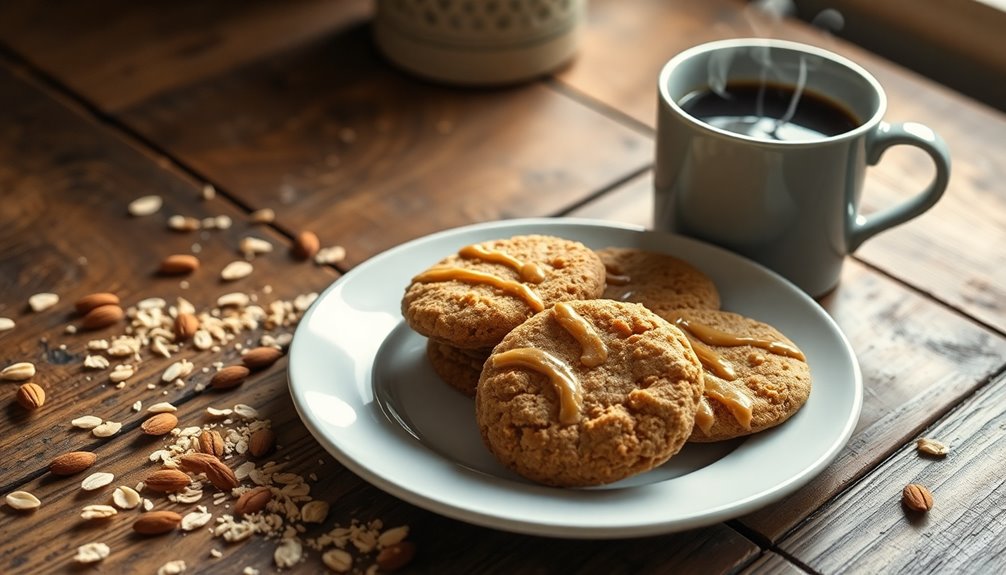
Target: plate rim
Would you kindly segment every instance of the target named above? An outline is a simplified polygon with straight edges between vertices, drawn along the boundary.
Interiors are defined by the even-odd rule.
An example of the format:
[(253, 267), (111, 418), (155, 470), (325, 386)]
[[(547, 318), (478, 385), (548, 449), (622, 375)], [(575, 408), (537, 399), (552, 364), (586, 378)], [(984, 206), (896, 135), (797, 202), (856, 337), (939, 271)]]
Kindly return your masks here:
[[(688, 237), (652, 230), (636, 225), (597, 219), (565, 218), (521, 218), (478, 223), (442, 230), (404, 242), (366, 260), (341, 276), (325, 289), (303, 316), (290, 346), (288, 368), (288, 389), (299, 418), (319, 444), (341, 464), (366, 482), (402, 500), (438, 514), (472, 524), (526, 534), (586, 539), (635, 537), (661, 534), (696, 528), (738, 517), (779, 500), (803, 486), (830, 464), (849, 441), (861, 415), (863, 392), (862, 375), (858, 360), (845, 334), (816, 301), (773, 271), (725, 249)], [(372, 471), (341, 447), (317, 426), (307, 405), (303, 405), (295, 375), (301, 331), (309, 324), (320, 302), (344, 284), (399, 254), (441, 239), (471, 233), (534, 226), (544, 226), (552, 229), (570, 226), (585, 228), (595, 227), (667, 238), (719, 252), (727, 257), (743, 260), (787, 285), (794, 295), (817, 307), (818, 314), (841, 343), (852, 373), (852, 405), (844, 424), (827, 449), (797, 474), (786, 479), (768, 490), (708, 511), (691, 521), (679, 520), (599, 525), (572, 525), (555, 518), (551, 520), (515, 518), (457, 506), (415, 490)], [(533, 489), (552, 491), (558, 489), (544, 486), (528, 486)], [(372, 386), (373, 369), (371, 365), (366, 385)], [(507, 480), (488, 476), (490, 482)], [(426, 449), (417, 443), (416, 448)]]

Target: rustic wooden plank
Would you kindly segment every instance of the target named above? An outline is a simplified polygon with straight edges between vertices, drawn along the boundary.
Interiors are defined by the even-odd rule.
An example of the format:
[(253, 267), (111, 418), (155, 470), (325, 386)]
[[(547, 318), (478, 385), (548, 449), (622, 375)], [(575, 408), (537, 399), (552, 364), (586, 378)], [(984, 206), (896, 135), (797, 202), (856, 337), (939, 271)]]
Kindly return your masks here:
[(169, 93), (125, 110), (122, 119), (186, 163), (252, 205), (279, 206), (298, 226), (337, 230), (349, 250), (351, 264), (417, 235), (471, 222), (553, 213), (649, 164), (652, 140), (538, 83), (499, 90), (458, 90), (421, 82), (390, 67), (373, 50), (368, 29), (358, 28), (182, 90)]
[(323, 0), (300, 0), (284, 2), (230, 0), (210, 3), (130, 2), (119, 0), (101, 0), (84, 4), (62, 3), (57, 7), (26, 1), (5, 2), (0, 7), (0, 41), (105, 111), (114, 112), (166, 90), (180, 87), (339, 30), (349, 24), (368, 18), (373, 5), (365, 0), (331, 2)]
[[(92, 332), (65, 333), (66, 325), (81, 326), (81, 318), (72, 311), (75, 300), (92, 292), (115, 292), (127, 307), (154, 295), (172, 303), (183, 296), (200, 310), (212, 307), (219, 295), (236, 291), (257, 294), (262, 304), (321, 289), (336, 278), (336, 273), (313, 264), (295, 261), (287, 254), (287, 241), (274, 231), (251, 223), (246, 215), (225, 200), (202, 201), (200, 185), (160, 166), (155, 160), (111, 132), (47, 97), (39, 88), (0, 67), (0, 185), (6, 200), (0, 204), (0, 250), (4, 255), (0, 280), (0, 315), (16, 321), (14, 329), (0, 333), (0, 365), (26, 361), (37, 364), (36, 380), (47, 392), (46, 404), (34, 414), (12, 405), (0, 418), (0, 450), (7, 454), (0, 470), (0, 486), (7, 486), (43, 469), (53, 457), (64, 452), (103, 443), (88, 433), (70, 428), (70, 420), (88, 413), (134, 427), (143, 416), (130, 408), (135, 401), (175, 400), (192, 395), (194, 384), (208, 380), (209, 374), (196, 372), (185, 389), (157, 384), (155, 393), (145, 389), (146, 382), (159, 382), (160, 373), (176, 358), (194, 358), (191, 343), (173, 360), (150, 360), (150, 349), (143, 349), (140, 362), (132, 357), (111, 361), (141, 365), (137, 374), (119, 391), (109, 380), (109, 370), (85, 370), (82, 365), (88, 341), (124, 333), (125, 323)], [(223, 282), (219, 275), (224, 265), (243, 258), (237, 247), (246, 234), (268, 239), (277, 247), (273, 253), (255, 259), (251, 276), (232, 282)], [(188, 278), (157, 276), (159, 262), (169, 254), (197, 251), (203, 266)], [(174, 213), (203, 219), (224, 215), (233, 222), (229, 229), (204, 230), (195, 234), (170, 231), (165, 222)], [(127, 211), (129, 201), (148, 194), (161, 195), (165, 205), (154, 215), (132, 218)], [(59, 294), (60, 304), (43, 312), (31, 313), (27, 298), (40, 291)], [(12, 398), (17, 385), (4, 382), (4, 394)], [(232, 360), (238, 353), (227, 345), (227, 356)]]
[[(1006, 242), (1006, 198), (998, 186), (1006, 177), (1006, 166), (987, 153), (1006, 139), (1006, 116), (845, 42), (819, 34), (799, 22), (785, 20), (776, 24), (757, 16), (749, 5), (741, 10), (733, 0), (666, 2), (654, 0), (613, 1), (600, 0), (591, 3), (590, 17), (580, 57), (559, 76), (566, 88), (624, 113), (646, 126), (654, 127), (657, 104), (656, 78), (665, 61), (684, 48), (711, 40), (746, 36), (786, 38), (817, 45), (847, 56), (872, 72), (886, 89), (889, 102), (887, 119), (892, 122), (912, 121), (925, 123), (941, 134), (951, 148), (954, 166), (948, 191), (936, 208), (919, 218), (868, 241), (859, 252), (861, 257), (891, 274), (930, 293), (1001, 331), (1006, 331), (1006, 252), (994, 248)], [(864, 213), (898, 202), (921, 190), (931, 177), (932, 168), (927, 156), (916, 150), (896, 148), (887, 152), (879, 165), (868, 172), (863, 204)]]
[[(951, 445), (951, 453), (941, 460), (918, 454), (912, 441), (850, 489), (821, 509), (779, 546), (817, 570), (829, 573), (860, 572), (888, 573), (953, 572), (989, 573), (1002, 571), (1004, 526), (1002, 511), (1005, 500), (1001, 463), (1006, 457), (1006, 445), (1001, 439), (1006, 420), (1006, 378), (1001, 377), (956, 408), (934, 426), (918, 435), (940, 440)], [(900, 503), (901, 490), (907, 483), (920, 483), (932, 491), (935, 503), (933, 509), (925, 514), (905, 512)]]
[(755, 561), (738, 573), (745, 575), (802, 575), (808, 572), (777, 553), (770, 551), (766, 551)]
[[(864, 401), (861, 417), (850, 443), (821, 475), (781, 503), (774, 504), (741, 519), (744, 524), (773, 541), (798, 524), (801, 519), (872, 468), (928, 424), (983, 383), (1003, 365), (1006, 354), (1006, 339), (870, 270), (853, 258), (847, 260), (840, 285), (820, 302), (848, 337), (860, 363), (864, 380)], [(575, 211), (570, 215), (613, 219), (644, 225), (652, 209), (652, 181), (646, 174)]]

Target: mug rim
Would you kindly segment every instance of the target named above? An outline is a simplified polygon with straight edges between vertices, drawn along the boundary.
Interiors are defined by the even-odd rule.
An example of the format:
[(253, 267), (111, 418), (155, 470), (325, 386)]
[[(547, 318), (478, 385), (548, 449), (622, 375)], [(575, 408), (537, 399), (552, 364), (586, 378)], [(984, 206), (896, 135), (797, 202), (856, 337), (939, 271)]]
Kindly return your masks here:
[[(886, 94), (878, 80), (863, 67), (849, 59), (831, 51), (815, 46), (793, 41), (765, 38), (737, 38), (735, 39), (717, 40), (696, 45), (679, 52), (664, 64), (658, 77), (661, 106), (668, 106), (678, 115), (697, 128), (712, 134), (722, 137), (770, 147), (813, 147), (856, 138), (871, 130), (880, 123), (886, 111), (887, 103)], [(683, 63), (699, 55), (726, 48), (745, 48), (748, 47), (766, 47), (806, 53), (823, 58), (848, 69), (866, 81), (874, 90), (878, 99), (876, 109), (870, 117), (851, 130), (836, 135), (808, 140), (769, 140), (746, 135), (716, 127), (696, 118), (683, 109), (669, 93), (669, 79), (674, 70)]]

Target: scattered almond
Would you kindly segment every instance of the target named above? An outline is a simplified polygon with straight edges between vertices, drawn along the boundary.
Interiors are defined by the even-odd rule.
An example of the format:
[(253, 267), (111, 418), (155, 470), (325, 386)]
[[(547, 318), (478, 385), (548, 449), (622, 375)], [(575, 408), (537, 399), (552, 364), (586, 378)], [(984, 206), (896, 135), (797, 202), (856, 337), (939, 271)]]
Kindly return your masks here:
[(85, 564), (98, 562), (108, 557), (110, 553), (110, 549), (107, 544), (98, 542), (91, 542), (77, 548), (77, 552), (73, 559), (78, 563)]
[[(205, 511), (200, 510), (188, 513), (182, 518), (181, 527), (184, 531), (191, 531), (202, 527), (209, 523), (213, 515)], [(198, 509), (205, 509), (201, 505)]]
[(928, 438), (920, 438), (917, 442), (917, 450), (921, 453), (936, 457), (941, 457), (946, 456), (949, 452), (949, 447), (943, 443), (937, 440)]
[(177, 341), (184, 341), (192, 338), (201, 325), (198, 319), (193, 313), (180, 313), (176, 318), (174, 322), (174, 333)]
[(226, 265), (222, 270), (220, 276), (223, 281), (233, 281), (247, 277), (252, 273), (254, 268), (251, 263), (243, 260), (237, 260)]
[(249, 369), (243, 366), (233, 365), (224, 368), (219, 371), (211, 378), (210, 384), (214, 389), (223, 390), (233, 388), (243, 383), (250, 373)]
[(5, 501), (8, 506), (17, 511), (27, 511), (36, 509), (41, 506), (41, 501), (31, 493), (24, 491), (15, 491), (5, 496)]
[(244, 366), (253, 371), (268, 368), (280, 358), (283, 356), (283, 351), (274, 347), (257, 347), (248, 351), (241, 356), (241, 360)]
[(178, 513), (170, 511), (150, 511), (142, 514), (133, 522), (133, 530), (138, 533), (146, 535), (153, 535), (166, 533), (172, 531), (178, 527), (182, 518)]
[(199, 268), (200, 262), (195, 256), (188, 254), (175, 254), (167, 257), (162, 261), (158, 269), (159, 273), (163, 275), (182, 275), (191, 273)]
[(220, 433), (214, 430), (203, 430), (198, 437), (198, 448), (200, 452), (218, 457), (219, 458), (225, 456), (225, 444), (223, 438)]
[(183, 359), (173, 363), (163, 372), (161, 379), (164, 382), (171, 382), (183, 377), (187, 376), (192, 372), (193, 364), (187, 360)]
[(107, 472), (96, 472), (84, 479), (81, 484), (81, 489), (85, 491), (93, 491), (101, 488), (111, 483), (114, 479), (114, 475)]
[(82, 328), (89, 330), (95, 330), (104, 328), (114, 324), (122, 320), (125, 315), (123, 310), (119, 305), (113, 304), (106, 304), (91, 309), (84, 317), (82, 321)]
[(82, 471), (88, 468), (96, 462), (96, 454), (91, 452), (81, 451), (75, 451), (66, 453), (57, 457), (50, 462), (49, 469), (50, 473), (61, 476), (73, 475)]
[(109, 518), (117, 514), (117, 510), (112, 506), (100, 504), (96, 504), (92, 505), (88, 505), (83, 508), (81, 514), (81, 518), (86, 520), (103, 519)]
[(415, 547), (410, 541), (402, 541), (398, 543), (385, 548), (380, 551), (376, 558), (376, 564), (381, 571), (394, 571), (402, 568), (409, 564), (413, 558), (415, 553)]
[(230, 491), (240, 484), (233, 471), (215, 456), (203, 453), (191, 453), (183, 455), (179, 458), (179, 463), (182, 468), (194, 473), (204, 473), (212, 485), (222, 491)]
[(14, 328), (16, 324), (14, 320), (10, 318), (4, 317), (0, 317), (0, 332), (8, 331)]
[(78, 313), (83, 315), (98, 307), (105, 305), (119, 305), (120, 301), (119, 297), (113, 293), (103, 292), (97, 292), (82, 297), (75, 302), (75, 307)]
[(191, 479), (185, 472), (175, 469), (162, 469), (149, 474), (144, 481), (144, 485), (152, 491), (163, 493), (175, 493), (183, 490), (191, 484)]
[(157, 195), (149, 195), (140, 197), (129, 203), (127, 208), (130, 215), (138, 217), (151, 215), (159, 211), (162, 206), (163, 202), (162, 198)]
[(135, 489), (127, 486), (119, 486), (113, 491), (112, 498), (114, 504), (122, 509), (133, 509), (140, 505), (142, 499)]
[(177, 408), (172, 404), (168, 402), (160, 402), (149, 406), (146, 411), (149, 413), (163, 413), (176, 412)]
[(902, 498), (902, 504), (909, 510), (917, 512), (926, 512), (933, 508), (934, 502), (932, 494), (927, 487), (913, 483), (908, 485), (903, 489)]
[(109, 375), (109, 380), (114, 383), (119, 383), (125, 381), (134, 375), (135, 369), (132, 365), (126, 364), (120, 364), (115, 367)]
[(167, 434), (173, 429), (177, 427), (178, 421), (177, 417), (173, 413), (167, 412), (156, 414), (150, 417), (141, 424), (141, 429), (145, 435), (160, 436)]
[(275, 439), (275, 434), (270, 428), (260, 428), (251, 434), (248, 443), (248, 453), (254, 457), (261, 457), (266, 455), (273, 450)]
[(36, 370), (34, 364), (27, 362), (20, 362), (9, 365), (0, 371), (0, 380), (9, 381), (22, 381), (30, 379), (36, 374)]
[(409, 528), (406, 524), (388, 529), (382, 532), (378, 538), (377, 542), (378, 546), (382, 548), (392, 546), (401, 542), (408, 536)]
[(108, 359), (100, 355), (87, 355), (84, 360), (83, 364), (85, 368), (99, 370), (107, 369), (110, 365)]
[(261, 486), (248, 490), (241, 494), (234, 506), (234, 513), (238, 515), (243, 515), (255, 513), (263, 510), (272, 499), (272, 493), (269, 487)]
[(240, 252), (247, 257), (271, 252), (273, 249), (273, 244), (266, 240), (252, 236), (246, 236), (240, 241), (239, 248)]
[(50, 308), (57, 304), (60, 298), (57, 294), (51, 293), (38, 293), (29, 297), (29, 306), (33, 312), (40, 312)]
[(21, 385), (17, 391), (16, 400), (22, 407), (28, 410), (34, 410), (40, 408), (45, 402), (46, 395), (44, 389), (35, 383), (29, 382)]
[(320, 242), (318, 236), (314, 233), (310, 231), (304, 231), (298, 235), (292, 247), (292, 254), (296, 259), (305, 260), (309, 259), (315, 256), (320, 248)]

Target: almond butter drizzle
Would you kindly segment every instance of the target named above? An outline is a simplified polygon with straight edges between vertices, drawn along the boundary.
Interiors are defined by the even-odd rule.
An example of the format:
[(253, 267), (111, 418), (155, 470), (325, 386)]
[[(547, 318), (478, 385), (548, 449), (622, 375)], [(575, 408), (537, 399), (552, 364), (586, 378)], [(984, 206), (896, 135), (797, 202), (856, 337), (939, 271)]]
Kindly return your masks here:
[(710, 378), (705, 378), (704, 382), (705, 386), (703, 395), (713, 398), (725, 405), (740, 425), (747, 429), (751, 429), (752, 409), (753, 404), (750, 397), (740, 391), (737, 386), (725, 386), (720, 384), (716, 379)]
[(695, 425), (698, 426), (701, 431), (707, 435), (711, 432), (714, 421), (714, 413), (712, 407), (707, 398), (703, 395), (700, 399), (698, 407), (695, 416)]
[(461, 248), (458, 253), (461, 257), (473, 259), (481, 259), (485, 261), (507, 265), (517, 271), (522, 281), (538, 284), (545, 279), (545, 273), (543, 269), (533, 262), (524, 262), (502, 251), (489, 249), (480, 244), (473, 244)]
[(582, 394), (579, 384), (568, 365), (549, 353), (539, 349), (531, 348), (518, 348), (491, 355), (493, 367), (521, 366), (534, 370), (547, 376), (554, 387), (560, 400), (559, 422), (564, 425), (576, 424), (581, 419), (582, 401)]
[(553, 310), (553, 316), (563, 328), (573, 336), (581, 346), (582, 350), (580, 358), (581, 363), (588, 367), (594, 367), (602, 364), (607, 360), (608, 350), (604, 343), (598, 335), (592, 324), (575, 311), (572, 306), (565, 302), (561, 302), (554, 305)]
[(509, 280), (490, 274), (458, 267), (441, 267), (428, 270), (412, 278), (414, 282), (430, 282), (459, 281), (467, 283), (486, 284), (523, 299), (535, 312), (541, 312), (545, 307), (539, 295), (529, 287), (516, 281)]

